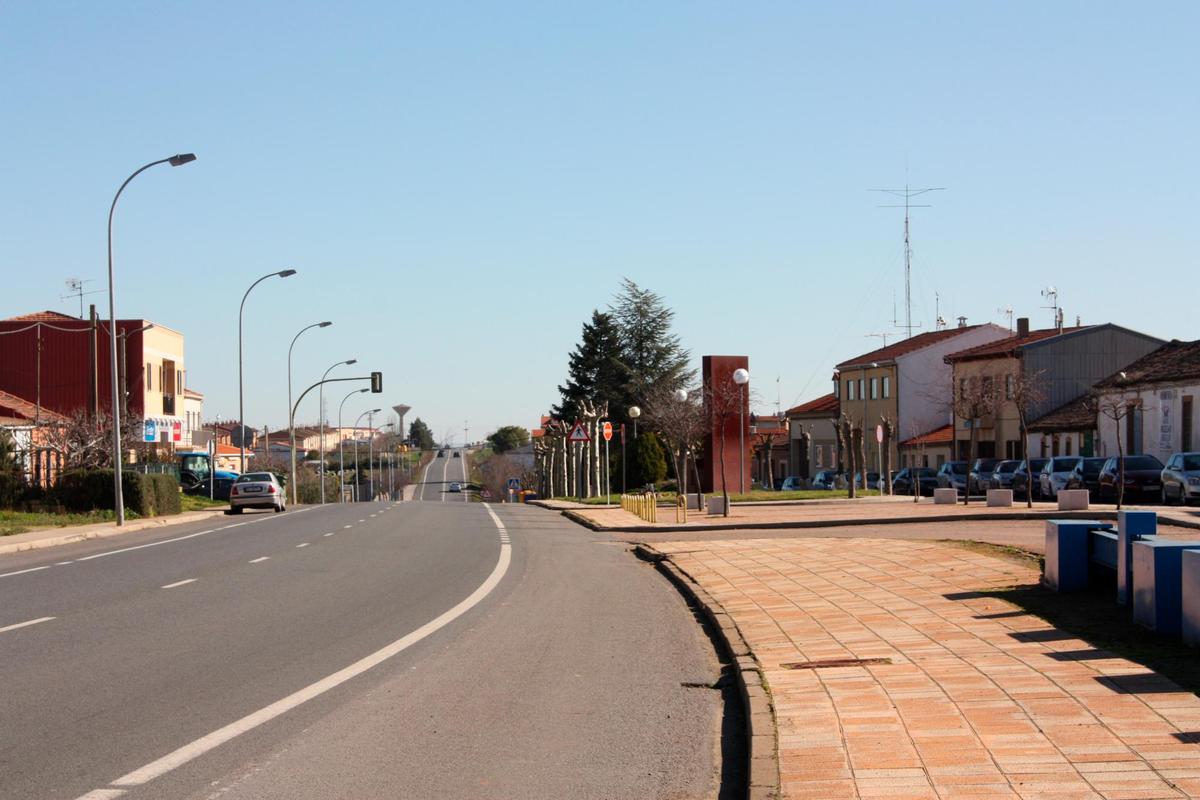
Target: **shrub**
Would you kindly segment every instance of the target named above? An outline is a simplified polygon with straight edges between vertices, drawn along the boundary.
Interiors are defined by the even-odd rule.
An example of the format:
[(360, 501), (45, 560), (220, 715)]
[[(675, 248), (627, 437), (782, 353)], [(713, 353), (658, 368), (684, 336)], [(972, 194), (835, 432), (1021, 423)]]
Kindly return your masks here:
[(654, 433), (646, 432), (641, 434), (633, 442), (629, 472), (630, 486), (635, 490), (639, 489), (646, 484), (661, 482), (667, 475), (667, 464), (663, 449)]
[[(113, 471), (109, 469), (72, 470), (63, 474), (54, 489), (54, 496), (62, 507), (71, 512), (86, 512), (96, 510), (112, 510), (115, 505), (113, 494)], [(178, 484), (172, 475), (149, 475), (125, 470), (122, 474), (122, 491), (125, 507), (143, 517), (179, 513), (181, 509)]]

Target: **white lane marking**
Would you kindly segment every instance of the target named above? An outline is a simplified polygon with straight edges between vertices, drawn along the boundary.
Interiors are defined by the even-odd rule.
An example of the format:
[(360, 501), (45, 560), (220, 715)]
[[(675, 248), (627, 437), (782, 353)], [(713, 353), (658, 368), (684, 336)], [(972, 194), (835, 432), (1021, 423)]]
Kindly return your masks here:
[(349, 529), (353, 527), (351, 524), (346, 524), (348, 525), (344, 525), (343, 529)]
[(358, 523), (365, 523), (366, 520), (364, 519), (360, 519), (359, 518)]
[(43, 617), (2, 627), (0, 627), (0, 633), (6, 632), (38, 624), (56, 619), (56, 617)]
[[(338, 686), (382, 663), (449, 624), (477, 605), (494, 590), (506, 574), (511, 562), (511, 545), (502, 544), (498, 561), (489, 576), (467, 597), (450, 609), (405, 636), (350, 665), (306, 687), (240, 719), (206, 735), (110, 783), (114, 787), (131, 787), (143, 785), (237, 737)], [(484, 504), (499, 529), (503, 531), (503, 526), (488, 504)]]
[(82, 796), (77, 800), (112, 800), (126, 794), (126, 790), (120, 789), (101, 789), (94, 790)]
[(159, 588), (165, 589), (169, 589), (174, 588), (195, 582), (198, 580), (196, 579), (186, 579), (180, 581), (165, 585)]
[(0, 574), (0, 578), (14, 576), (38, 571), (50, 568), (51, 565), (46, 565), (37, 567), (25, 569), (7, 573)]
[(336, 532), (328, 532), (323, 534), (324, 537), (329, 537), (333, 536)]
[(298, 544), (297, 543), (296, 548), (301, 548), (309, 546), (309, 543), (304, 543)]
[(118, 554), (185, 540), (208, 534), (222, 528), (210, 529), (187, 535), (145, 544), (98, 553), (76, 559), (78, 561), (86, 561)]
[(74, 563), (72, 560), (67, 560), (69, 561), (56, 562), (55, 565), (60, 566), (64, 565), (68, 565)]
[(248, 563), (252, 564), (259, 563), (265, 561), (269, 559), (266, 555), (249, 561)]

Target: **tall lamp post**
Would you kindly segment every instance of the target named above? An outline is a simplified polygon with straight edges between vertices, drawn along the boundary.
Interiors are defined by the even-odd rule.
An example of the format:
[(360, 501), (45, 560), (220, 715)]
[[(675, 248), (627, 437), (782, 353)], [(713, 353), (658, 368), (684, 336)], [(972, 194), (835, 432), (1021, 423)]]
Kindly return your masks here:
[(355, 495), (356, 501), (358, 497), (358, 488), (360, 484), (359, 475), (359, 456), (357, 430), (359, 424), (364, 416), (372, 415), (382, 410), (377, 408), (372, 410), (366, 411), (359, 415), (354, 424), (355, 434), (355, 468), (356, 472)]
[[(641, 410), (638, 406), (634, 405), (627, 410), (627, 414), (633, 423), (633, 437), (636, 442), (637, 436), (637, 421), (641, 414)], [(627, 460), (626, 453), (626, 448), (623, 436), (622, 449), (622, 490), (628, 492), (626, 472), (626, 464)]]
[(739, 478), (740, 494), (745, 494), (745, 445), (744, 440), (745, 430), (744, 409), (745, 405), (744, 398), (745, 387), (750, 378), (749, 372), (742, 367), (733, 372), (732, 378), (739, 391)]
[(368, 413), (368, 426), (369, 430), (368, 439), (368, 482), (369, 486), (368, 493), (368, 501), (373, 503), (374, 499), (373, 465), (373, 452), (372, 454), (374, 432), (373, 417), (374, 413), (381, 409), (376, 409)]
[(115, 290), (113, 260), (113, 220), (117, 203), (124, 189), (137, 175), (154, 166), (167, 163), (174, 167), (194, 161), (197, 157), (189, 152), (154, 161), (144, 165), (131, 174), (121, 185), (113, 198), (108, 219), (108, 236), (107, 240), (108, 272), (110, 363), (110, 374), (113, 430), (112, 453), (114, 472), (114, 508), (117, 526), (123, 525), (124, 519), (122, 476), (121, 418), (118, 379), (115, 302)]
[(339, 420), (338, 430), (339, 444), (339, 501), (344, 503), (344, 436), (342, 422), (342, 414), (345, 402), (352, 397), (358, 394), (369, 392), (368, 387), (351, 391), (344, 397), (339, 406), (338, 420)]
[(298, 503), (297, 496), (297, 470), (296, 445), (293, 414), (292, 389), (292, 356), (295, 343), (303, 333), (314, 328), (324, 328), (332, 325), (331, 321), (323, 321), (305, 326), (294, 336), (289, 347), (287, 365), (288, 363), (288, 404), (291, 474), (292, 498), (293, 504)]
[(320, 441), (321, 466), (320, 471), (320, 504), (326, 504), (325, 489), (325, 464), (326, 452), (324, 446), (325, 440), (324, 436), (325, 428), (325, 410), (323, 398), (323, 383), (333, 369), (339, 366), (357, 364), (357, 359), (350, 359), (345, 361), (338, 362), (330, 366), (322, 376), (322, 384), (319, 391)]
[(238, 331), (238, 364), (239, 406), (238, 431), (240, 453), (239, 460), (239, 471), (245, 473), (245, 444), (244, 423), (244, 393), (243, 370), (243, 327), (244, 305), (249, 294), (259, 283), (271, 277), (287, 278), (297, 273), (295, 269), (285, 269), (280, 271), (269, 273), (261, 277), (251, 284), (244, 294), (239, 308)]
[[(681, 448), (682, 464), (681, 474), (677, 476), (678, 487), (685, 498), (685, 507), (687, 496), (687, 471), (688, 453), (687, 442), (681, 439), (680, 444)], [(688, 396), (688, 392), (684, 389), (680, 388), (675, 391), (673, 395), (674, 399), (681, 404), (686, 403)]]

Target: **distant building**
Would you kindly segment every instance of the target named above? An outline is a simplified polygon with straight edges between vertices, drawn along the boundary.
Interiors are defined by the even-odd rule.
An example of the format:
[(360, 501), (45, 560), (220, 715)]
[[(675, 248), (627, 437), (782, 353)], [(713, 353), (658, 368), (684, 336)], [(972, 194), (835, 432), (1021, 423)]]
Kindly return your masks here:
[(952, 425), (948, 423), (933, 430), (899, 442), (900, 464), (902, 468), (908, 466), (938, 468), (951, 459), (954, 434)]
[(1156, 456), (1165, 463), (1174, 452), (1200, 450), (1200, 441), (1197, 437), (1197, 415), (1195, 398), (1200, 395), (1200, 340), (1188, 342), (1172, 341), (1124, 367), (1121, 371), (1098, 382), (1094, 388), (1098, 411), (1096, 416), (1100, 442), (1099, 455), (1112, 457), (1118, 453), (1117, 436), (1121, 437), (1121, 450), (1128, 454), (1148, 454)]
[(811, 479), (819, 471), (833, 469), (840, 471), (840, 457), (836, 425), (840, 410), (840, 402), (837, 396), (831, 393), (789, 409), (784, 413), (788, 426), (788, 475)]
[(46, 433), (49, 427), (66, 421), (66, 417), (43, 408), (39, 409), (34, 403), (7, 392), (0, 391), (0, 428), (6, 431), (12, 439), (27, 480), (38, 486), (52, 485), (56, 480), (62, 464), (62, 455), (49, 446)]

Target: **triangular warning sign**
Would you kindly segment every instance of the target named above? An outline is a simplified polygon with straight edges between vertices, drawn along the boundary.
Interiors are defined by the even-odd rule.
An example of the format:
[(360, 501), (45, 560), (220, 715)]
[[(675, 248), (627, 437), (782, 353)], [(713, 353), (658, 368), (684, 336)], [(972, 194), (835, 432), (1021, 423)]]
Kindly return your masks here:
[(579, 443), (590, 442), (591, 438), (583, 423), (577, 421), (568, 437), (568, 441), (574, 443)]

